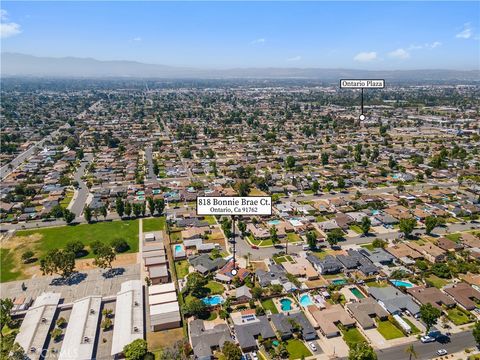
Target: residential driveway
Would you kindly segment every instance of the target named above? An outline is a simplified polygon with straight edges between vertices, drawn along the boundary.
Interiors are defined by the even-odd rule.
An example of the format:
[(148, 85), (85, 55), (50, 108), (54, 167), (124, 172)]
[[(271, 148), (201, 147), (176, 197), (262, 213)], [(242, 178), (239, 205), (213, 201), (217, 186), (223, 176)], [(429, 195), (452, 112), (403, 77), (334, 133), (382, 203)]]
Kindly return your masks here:
[(319, 340), (317, 340), (321, 347), (324, 353), (330, 356), (344, 357), (348, 357), (349, 348), (341, 336), (330, 338), (326, 338), (318, 332), (319, 336)]

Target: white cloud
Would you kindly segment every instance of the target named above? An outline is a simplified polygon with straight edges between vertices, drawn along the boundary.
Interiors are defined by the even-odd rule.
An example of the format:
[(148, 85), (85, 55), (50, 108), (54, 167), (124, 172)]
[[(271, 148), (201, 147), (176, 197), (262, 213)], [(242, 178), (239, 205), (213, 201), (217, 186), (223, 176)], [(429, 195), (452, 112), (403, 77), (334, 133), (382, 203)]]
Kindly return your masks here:
[(463, 29), (457, 35), (456, 33), (456, 38), (468, 39), (472, 37), (473, 35), (473, 28), (472, 28), (470, 23), (466, 23), (463, 25)]
[(259, 38), (257, 39), (256, 39), (252, 41), (251, 40), (251, 44), (262, 44), (266, 42), (266, 39), (264, 38)]
[(0, 36), (1, 38), (5, 38), (13, 36), (18, 34), (21, 33), (21, 26), (18, 24), (13, 22), (9, 22), (8, 13), (5, 9), (0, 9)]
[(285, 60), (289, 62), (293, 62), (300, 61), (302, 59), (301, 56), (296, 56), (294, 57), (288, 58)]
[(402, 59), (407, 59), (410, 57), (410, 53), (404, 49), (403, 48), (399, 48), (389, 53), (388, 56), (393, 58)]
[(142, 38), (140, 37), (136, 37), (132, 39), (132, 41), (137, 42), (143, 41), (142, 40)]
[(360, 52), (360, 53), (356, 55), (353, 59), (354, 61), (361, 62), (369, 62), (374, 60), (377, 59), (377, 53), (375, 52)]
[(442, 45), (442, 43), (438, 41), (436, 41), (430, 44), (426, 44), (426, 47), (433, 48), (431, 49), (438, 47)]

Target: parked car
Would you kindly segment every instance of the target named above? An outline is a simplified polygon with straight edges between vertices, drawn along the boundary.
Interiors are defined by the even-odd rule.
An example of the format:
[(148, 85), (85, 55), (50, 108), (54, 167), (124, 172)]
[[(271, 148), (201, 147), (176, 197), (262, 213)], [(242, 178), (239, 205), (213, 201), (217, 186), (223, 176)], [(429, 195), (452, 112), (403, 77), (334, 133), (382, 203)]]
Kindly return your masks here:
[(425, 335), (420, 338), (420, 339), (422, 343), (426, 343), (435, 342), (435, 338), (428, 336)]
[(255, 245), (251, 245), (251, 248), (254, 249), (259, 249), (259, 247)]
[(442, 356), (447, 354), (448, 353), (446, 349), (440, 349), (438, 350), (437, 351), (437, 355)]
[(316, 352), (317, 351), (317, 347), (316, 346), (313, 342), (309, 342), (308, 344), (309, 346), (312, 350), (312, 351)]

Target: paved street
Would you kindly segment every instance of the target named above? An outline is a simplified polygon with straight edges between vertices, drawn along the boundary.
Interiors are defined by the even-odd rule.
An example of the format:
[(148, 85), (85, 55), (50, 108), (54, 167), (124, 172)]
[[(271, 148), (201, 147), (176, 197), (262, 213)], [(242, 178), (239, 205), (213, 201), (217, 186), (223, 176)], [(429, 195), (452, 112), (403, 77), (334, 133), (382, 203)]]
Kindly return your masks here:
[(147, 170), (146, 177), (145, 175), (147, 182), (148, 180), (152, 181), (156, 180), (156, 177), (153, 168), (153, 167), (152, 146), (149, 146), (145, 148), (145, 159), (147, 163), (146, 166)]
[[(424, 344), (417, 340), (414, 344), (414, 348), (417, 354), (417, 360), (432, 359), (437, 357), (436, 351), (440, 349), (446, 349), (449, 354), (463, 350), (466, 348), (471, 348), (475, 347), (475, 342), (471, 331), (466, 331), (456, 334), (452, 334), (450, 343), (442, 344), (435, 342)], [(408, 359), (408, 355), (405, 353), (406, 345), (402, 345), (386, 349), (386, 350), (377, 351), (378, 357), (379, 360), (403, 360)]]
[[(85, 173), (87, 167), (93, 159), (93, 154), (87, 153), (84, 158), (74, 175), (74, 180), (78, 182), (79, 185), (72, 200), (72, 204), (70, 210), (75, 214), (77, 218), (79, 218), (81, 215), (89, 194), (89, 190), (86, 184), (82, 179)], [(78, 223), (79, 219), (76, 219)]]

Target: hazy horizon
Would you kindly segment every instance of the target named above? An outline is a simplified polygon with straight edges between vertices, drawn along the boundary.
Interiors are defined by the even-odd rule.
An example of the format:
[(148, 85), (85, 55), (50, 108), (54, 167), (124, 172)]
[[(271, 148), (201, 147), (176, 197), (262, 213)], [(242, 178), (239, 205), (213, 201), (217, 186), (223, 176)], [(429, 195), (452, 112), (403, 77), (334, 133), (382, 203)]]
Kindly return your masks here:
[(44, 57), (62, 57), (89, 58), (101, 61), (134, 61), (139, 63), (203, 69), (270, 68), (386, 70), (444, 69), (449, 70), (478, 70), (480, 66), (480, 21), (478, 16), (480, 4), (476, 2), (270, 2), (263, 3), (213, 2), (172, 3), (168, 2), (21, 2), (3, 1), (1, 12), (2, 51)]

